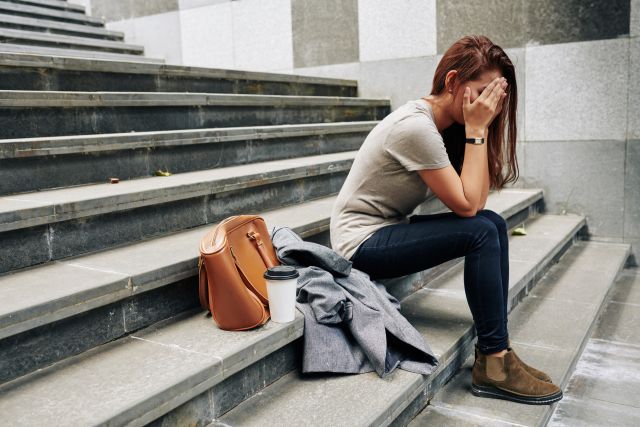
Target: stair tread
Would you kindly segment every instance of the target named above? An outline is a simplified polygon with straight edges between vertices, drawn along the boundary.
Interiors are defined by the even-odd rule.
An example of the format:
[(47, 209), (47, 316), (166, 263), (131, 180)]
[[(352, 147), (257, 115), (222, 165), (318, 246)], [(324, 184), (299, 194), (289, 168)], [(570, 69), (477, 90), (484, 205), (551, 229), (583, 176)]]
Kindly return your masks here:
[[(240, 333), (218, 329), (211, 318), (201, 312), (153, 327), (89, 351), (80, 356), (54, 366), (40, 379), (40, 371), (0, 387), (0, 409), (5, 420), (11, 420), (12, 425), (32, 425), (53, 420), (65, 420), (80, 425), (111, 423), (119, 426), (134, 420), (141, 425), (152, 420), (166, 411), (164, 406), (174, 407), (217, 384), (241, 368), (250, 364), (302, 335), (303, 318), (301, 313), (297, 313), (295, 321), (287, 324), (268, 323), (257, 329)], [(26, 402), (22, 399), (36, 399), (39, 403), (34, 410), (25, 411), (18, 409)]]
[(388, 106), (390, 100), (386, 98), (367, 98), (323, 96), (275, 95), (249, 94), (209, 93), (145, 92), (97, 92), (75, 91), (42, 91), (0, 90), (0, 106), (41, 107), (49, 106), (65, 108), (87, 106), (96, 107), (101, 106), (134, 106), (189, 105), (209, 105), (229, 106), (246, 105), (259, 106), (263, 105), (274, 106), (310, 106), (319, 105), (342, 106)]
[[(277, 422), (288, 424), (304, 423), (318, 425), (376, 425), (390, 422), (424, 389), (424, 381), (420, 375), (402, 371), (386, 380), (380, 380), (374, 372), (353, 377), (349, 376), (317, 378), (303, 378), (298, 371), (289, 374), (274, 383), (257, 395), (247, 400), (220, 418), (220, 425), (262, 425)], [(417, 326), (433, 344), (432, 348), (441, 357), (455, 348), (456, 339), (472, 326), (472, 321), (465, 298), (455, 299), (424, 290), (412, 295), (403, 301), (403, 312), (410, 311), (410, 315), (405, 314), (411, 323)], [(607, 257), (607, 262), (621, 267), (628, 252), (628, 245), (609, 244), (598, 252)], [(473, 402), (479, 412), (492, 403), (485, 399), (476, 398)], [(510, 317), (517, 322), (522, 317), (521, 313), (527, 310), (527, 306), (522, 305)], [(577, 255), (577, 261), (583, 265), (593, 265), (593, 258)], [(448, 324), (456, 333), (449, 333), (449, 339), (440, 339), (444, 335), (443, 328)], [(469, 393), (466, 387), (458, 385), (455, 390), (465, 395), (465, 402), (474, 397), (466, 398)], [(513, 413), (513, 404), (504, 403), (503, 410)], [(614, 277), (602, 275), (596, 279), (613, 281)], [(580, 248), (591, 248), (591, 242), (579, 245)], [(425, 425), (423, 420), (415, 425)], [(464, 410), (468, 411), (468, 406), (464, 405)]]
[[(186, 400), (200, 393), (214, 381), (215, 369), (224, 371), (225, 361), (222, 361), (222, 368), (215, 366), (221, 361), (217, 358), (209, 356), (208, 363), (196, 360), (186, 373), (183, 367), (179, 378), (172, 375), (168, 382), (160, 381), (153, 394), (147, 390), (146, 398), (142, 398), (136, 390), (134, 399), (123, 387), (129, 387), (144, 391), (147, 385), (140, 387), (137, 382), (151, 379), (156, 371), (172, 371), (155, 359), (153, 364), (138, 362), (145, 359), (141, 356), (125, 357), (119, 347), (112, 351), (108, 347), (95, 358), (83, 358), (67, 367), (63, 363), (41, 371), (47, 381), (38, 381), (38, 372), (32, 375), (33, 382), (28, 379), (15, 381), (0, 389), (6, 397), (0, 403), (0, 411), (20, 407), (21, 402), (44, 398), (51, 404), (35, 410), (25, 422), (36, 422), (39, 416), (50, 419), (55, 415), (48, 411), (69, 415), (88, 406), (82, 403), (103, 399), (98, 393), (105, 393), (104, 401), (108, 402), (109, 419), (101, 413), (102, 408), (97, 408), (93, 422), (117, 419), (119, 421), (145, 416), (141, 414), (152, 406), (149, 402), (156, 398), (158, 393), (165, 393), (162, 399), (172, 402), (174, 397), (179, 395)], [(468, 333), (472, 325), (465, 299), (434, 290), (425, 289), (404, 300), (402, 304), (409, 308), (416, 305), (433, 308), (420, 312), (429, 316), (437, 314), (433, 319), (417, 318), (409, 313), (405, 314), (418, 329), (429, 331), (426, 335), (435, 352), (444, 360), (452, 357), (461, 336)], [(332, 416), (341, 411), (318, 411), (322, 398), (323, 383), (332, 389), (330, 395), (343, 397), (375, 389), (372, 399), (379, 393), (386, 399), (406, 394), (408, 387), (417, 393), (423, 381), (420, 375), (398, 370), (389, 381), (380, 381), (374, 373), (364, 375), (307, 380), (313, 387), (313, 399), (302, 399), (306, 406), (306, 415)], [(196, 316), (182, 322), (169, 324), (173, 331), (156, 326), (139, 333), (133, 340), (149, 340), (148, 344), (158, 344), (178, 352), (188, 351), (199, 355), (200, 348), (210, 349), (217, 347), (208, 341), (207, 329), (212, 333), (216, 329), (210, 319), (199, 320)], [(117, 393), (104, 386), (97, 392), (89, 383), (82, 386), (91, 389), (91, 396), (75, 396), (80, 400), (62, 398), (66, 394), (62, 390), (67, 387), (77, 388), (87, 372), (98, 372), (102, 370), (110, 373), (109, 383), (119, 384)], [(535, 220), (541, 224), (560, 219), (566, 222), (567, 218), (555, 216), (542, 216)], [(123, 360), (129, 360), (129, 367), (109, 370), (106, 365), (120, 366)], [(129, 349), (147, 354), (150, 350), (138, 345)], [(252, 342), (250, 345), (262, 350), (263, 342)], [(338, 393), (333, 388), (337, 382), (345, 389)], [(197, 381), (211, 381), (201, 388), (196, 385)], [(547, 237), (551, 240), (560, 238), (556, 232)], [(245, 354), (255, 354), (255, 350), (244, 348)], [(232, 338), (242, 339), (243, 334), (231, 334)], [(367, 404), (366, 412), (370, 412), (372, 404), (370, 399)], [(574, 222), (585, 221), (582, 217), (574, 216)], [(167, 363), (175, 363), (171, 357), (167, 356)], [(202, 372), (208, 372), (206, 380), (201, 377)], [(185, 388), (191, 389), (189, 396), (185, 396)], [(270, 395), (267, 388), (260, 396)], [(59, 391), (55, 395), (49, 391), (54, 388)], [(97, 363), (104, 364), (102, 369), (98, 369)], [(186, 326), (189, 321), (198, 326)], [(140, 404), (132, 409), (133, 401)], [(295, 321), (301, 322), (301, 313)], [(153, 412), (153, 418), (162, 414)], [(362, 408), (352, 408), (351, 413)], [(75, 419), (85, 415), (74, 415)], [(236, 365), (236, 372), (242, 365)], [(446, 280), (438, 278), (435, 282)], [(533, 222), (530, 227), (534, 230)]]
[(108, 36), (115, 37), (124, 38), (124, 33), (121, 31), (108, 30), (104, 28), (59, 21), (50, 20), (39, 18), (32, 18), (16, 15), (4, 14), (0, 13), (0, 24), (4, 23), (8, 23), (32, 26), (37, 27), (64, 30), (71, 32), (75, 32)]
[(315, 76), (298, 75), (294, 74), (252, 71), (201, 67), (170, 64), (158, 64), (142, 62), (134, 64), (130, 61), (125, 62), (115, 60), (66, 57), (62, 55), (54, 57), (27, 53), (18, 52), (6, 54), (0, 53), (0, 65), (21, 66), (50, 67), (86, 71), (103, 71), (118, 72), (126, 74), (160, 74), (175, 77), (202, 77), (291, 82), (336, 85), (357, 87), (357, 80)]
[(124, 51), (135, 51), (142, 55), (144, 51), (144, 46), (140, 45), (129, 44), (121, 41), (113, 41), (87, 37), (66, 35), (16, 29), (0, 28), (0, 37), (10, 38), (20, 40), (27, 40), (34, 41), (63, 43), (72, 45), (102, 48), (120, 49)]
[[(190, 275), (190, 271), (197, 265), (197, 242), (212, 224), (203, 226), (92, 254), (73, 257), (0, 276), (0, 299), (3, 303), (0, 313), (0, 337), (5, 337), (21, 331), (99, 306), (135, 293), (146, 291)], [(268, 223), (287, 225), (294, 229), (299, 229), (305, 225), (328, 224), (331, 208), (337, 196), (330, 196), (296, 205), (266, 212), (262, 215)], [(538, 189), (506, 189), (498, 193), (489, 193), (488, 202), (496, 211), (503, 214), (515, 206), (531, 203), (542, 193)], [(572, 217), (556, 218), (550, 229), (541, 228), (543, 223), (535, 223), (533, 232), (545, 236), (551, 233), (567, 233), (566, 230), (554, 230), (553, 225), (566, 224), (570, 227), (575, 226)], [(45, 286), (52, 277), (67, 278), (55, 287)], [(149, 258), (148, 253), (153, 253), (155, 257)], [(86, 305), (78, 305), (82, 300)]]
[[(193, 276), (197, 268), (198, 246), (200, 239), (214, 224), (207, 225), (93, 254), (63, 259), (56, 262), (0, 276), (0, 300), (4, 301), (0, 309), (0, 338), (8, 336), (142, 292), (174, 282), (184, 277)], [(286, 225), (301, 233), (306, 229), (328, 225), (331, 209), (336, 196), (330, 196), (291, 206), (261, 213), (270, 230), (275, 225)], [(55, 286), (50, 286), (52, 278), (56, 278)]]
[[(630, 250), (629, 244), (606, 243), (590, 241), (580, 241), (564, 255), (561, 261), (548, 272), (523, 303), (509, 319), (511, 345), (524, 361), (548, 373), (556, 384), (564, 388), (585, 340), (588, 336), (612, 284), (623, 267)], [(455, 423), (459, 418), (459, 408), (463, 409), (468, 420), (523, 425), (543, 425), (552, 410), (553, 406), (519, 405), (503, 400), (477, 398), (468, 392), (473, 355), (471, 355), (460, 372), (441, 390), (437, 393), (423, 412), (414, 419), (411, 426)]]
[(79, 50), (55, 47), (37, 46), (20, 44), (0, 43), (0, 56), (4, 53), (30, 53), (42, 55), (51, 55), (65, 57), (72, 57), (98, 59), (110, 59), (117, 60), (123, 63), (126, 61), (138, 63), (142, 62), (155, 63), (159, 64), (164, 63), (164, 59), (146, 57), (139, 55), (133, 55), (109, 52), (88, 50)]
[(13, 3), (5, 1), (0, 1), (0, 10), (7, 10), (16, 11), (24, 13), (31, 13), (35, 15), (39, 15), (55, 17), (95, 24), (104, 25), (103, 20), (89, 16), (85, 14), (74, 11), (56, 10), (50, 8), (30, 5)]
[(123, 181), (117, 184), (92, 184), (66, 188), (18, 194), (14, 196), (0, 197), (0, 231), (14, 229), (95, 214), (128, 209), (236, 189), (254, 185), (312, 175), (314, 167), (319, 171), (331, 171), (348, 170), (357, 151), (343, 152), (263, 162), (205, 170), (188, 172), (162, 177), (137, 178)]
[(172, 146), (211, 143), (233, 140), (242, 140), (258, 138), (265, 138), (301, 136), (320, 134), (370, 131), (380, 121), (355, 121), (351, 122), (316, 123), (306, 124), (255, 126), (158, 131), (115, 133), (106, 134), (6, 139), (0, 140), (0, 159), (69, 154), (165, 146)]

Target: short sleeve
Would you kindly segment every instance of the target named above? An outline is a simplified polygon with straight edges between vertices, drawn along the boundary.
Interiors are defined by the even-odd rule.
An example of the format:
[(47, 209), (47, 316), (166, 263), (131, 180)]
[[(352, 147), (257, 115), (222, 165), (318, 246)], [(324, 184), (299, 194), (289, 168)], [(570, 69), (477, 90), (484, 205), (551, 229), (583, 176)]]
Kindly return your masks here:
[(422, 118), (410, 117), (394, 124), (394, 128), (389, 133), (383, 144), (384, 150), (407, 170), (411, 171), (423, 169), (435, 169), (442, 168), (451, 164), (441, 134), (431, 125)]

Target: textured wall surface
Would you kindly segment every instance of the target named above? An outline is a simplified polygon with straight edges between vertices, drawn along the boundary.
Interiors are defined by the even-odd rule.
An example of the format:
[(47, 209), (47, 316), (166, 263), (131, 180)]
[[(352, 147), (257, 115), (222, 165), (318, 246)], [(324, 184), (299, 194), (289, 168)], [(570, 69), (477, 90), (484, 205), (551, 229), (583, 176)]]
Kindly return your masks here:
[(587, 215), (591, 236), (604, 240), (632, 242), (634, 252), (640, 255), (640, 104), (634, 101), (640, 98), (640, 0), (320, 0), (167, 0), (148, 2), (129, 0), (89, 0), (93, 15), (108, 17), (110, 28), (126, 31), (127, 41), (144, 44), (148, 55), (190, 65), (268, 71), (359, 80), (359, 97), (390, 98), (393, 110), (410, 100), (430, 93), (433, 74), (444, 52), (461, 36), (482, 33), (504, 49), (515, 65), (518, 90), (518, 158), (521, 178), (514, 186), (535, 186), (544, 188), (547, 209), (552, 213), (572, 212)]

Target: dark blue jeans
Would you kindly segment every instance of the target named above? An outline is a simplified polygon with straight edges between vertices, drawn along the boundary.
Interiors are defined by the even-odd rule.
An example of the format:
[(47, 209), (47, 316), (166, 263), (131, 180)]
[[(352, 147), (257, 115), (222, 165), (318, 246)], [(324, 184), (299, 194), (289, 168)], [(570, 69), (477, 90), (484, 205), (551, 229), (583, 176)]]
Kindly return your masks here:
[(360, 245), (351, 258), (353, 267), (368, 274), (372, 280), (402, 276), (427, 269), (452, 259), (464, 256), (464, 288), (468, 304), (472, 314), (477, 335), (478, 350), (485, 355), (506, 349), (508, 345), (507, 312), (509, 273), (508, 250), (508, 230), (506, 222), (500, 215), (490, 210), (482, 209), (473, 217), (463, 217), (451, 212), (427, 215), (413, 215), (409, 217), (409, 224), (395, 224), (382, 227)]

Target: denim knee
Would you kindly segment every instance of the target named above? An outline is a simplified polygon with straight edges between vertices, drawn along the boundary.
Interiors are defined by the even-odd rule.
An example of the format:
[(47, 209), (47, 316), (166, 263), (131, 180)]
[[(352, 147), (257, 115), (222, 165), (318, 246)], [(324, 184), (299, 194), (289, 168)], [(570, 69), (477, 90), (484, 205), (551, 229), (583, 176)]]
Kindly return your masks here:
[(508, 227), (506, 220), (499, 214), (494, 211), (487, 209), (482, 209), (477, 212), (477, 214), (483, 217), (487, 218), (496, 226), (497, 230), (501, 233), (507, 233)]
[(484, 238), (490, 242), (495, 242), (499, 246), (499, 236), (498, 229), (494, 223), (489, 219), (481, 215), (478, 215), (474, 217), (471, 217), (477, 220), (477, 230), (479, 237)]

